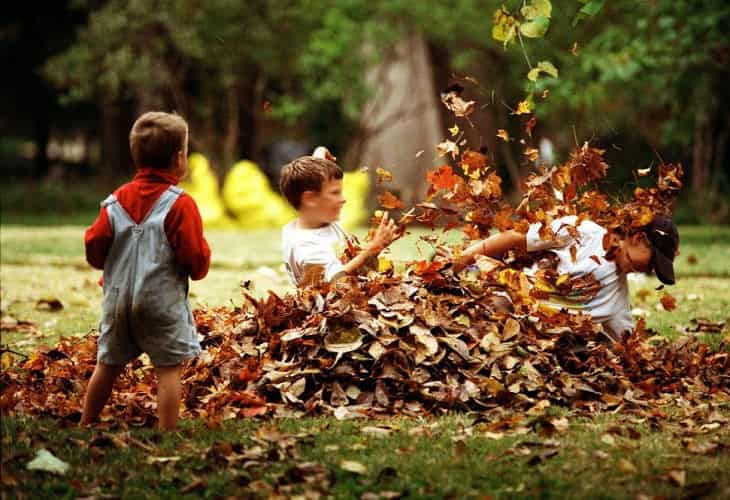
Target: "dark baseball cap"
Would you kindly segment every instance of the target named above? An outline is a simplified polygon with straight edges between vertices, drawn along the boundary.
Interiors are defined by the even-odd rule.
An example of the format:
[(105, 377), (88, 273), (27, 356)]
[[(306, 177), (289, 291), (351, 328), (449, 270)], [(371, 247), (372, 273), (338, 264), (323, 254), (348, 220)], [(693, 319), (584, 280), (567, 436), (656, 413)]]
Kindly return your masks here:
[(675, 282), (675, 276), (673, 266), (673, 261), (677, 253), (679, 242), (679, 237), (677, 228), (670, 217), (662, 215), (655, 217), (650, 224), (645, 227), (645, 232), (652, 250), (651, 266), (659, 280), (664, 284), (673, 285)]

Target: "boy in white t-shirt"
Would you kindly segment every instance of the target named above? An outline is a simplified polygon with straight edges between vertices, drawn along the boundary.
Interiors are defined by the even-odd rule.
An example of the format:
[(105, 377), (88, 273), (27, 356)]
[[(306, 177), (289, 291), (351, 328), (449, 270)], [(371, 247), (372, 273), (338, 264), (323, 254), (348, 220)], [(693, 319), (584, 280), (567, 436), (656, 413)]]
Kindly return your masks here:
[(327, 149), (319, 146), (312, 156), (303, 156), (286, 165), (281, 172), (280, 190), (288, 201), (298, 212), (298, 217), (282, 229), (282, 246), (285, 265), (292, 282), (299, 287), (319, 281), (330, 282), (341, 275), (354, 273), (371, 257), (375, 256), (395, 239), (397, 232), (396, 223), (385, 214), (370, 243), (358, 254), (346, 263), (341, 262), (348, 243), (348, 236), (337, 222), (342, 208), (346, 201), (342, 194), (342, 184), (343, 172)]
[[(677, 253), (679, 242), (678, 230), (670, 218), (665, 216), (656, 216), (649, 225), (626, 237), (618, 239), (611, 246), (617, 250), (610, 260), (604, 247), (604, 238), (608, 230), (589, 220), (584, 220), (576, 226), (577, 216), (567, 216), (555, 220), (550, 225), (554, 238), (547, 240), (540, 237), (541, 223), (532, 224), (526, 234), (515, 231), (507, 231), (493, 235), (468, 247), (454, 263), (455, 273), (473, 261), (476, 255), (499, 256), (512, 249), (530, 252), (547, 250), (557, 258), (556, 272), (573, 277), (592, 276), (597, 284), (589, 295), (575, 289), (564, 295), (550, 294), (546, 303), (555, 307), (581, 311), (591, 315), (594, 321), (601, 323), (612, 340), (617, 341), (625, 332), (633, 330), (633, 322), (630, 312), (627, 274), (631, 272), (655, 273), (662, 284), (675, 284), (673, 261)], [(537, 265), (524, 271), (533, 277), (537, 270)]]

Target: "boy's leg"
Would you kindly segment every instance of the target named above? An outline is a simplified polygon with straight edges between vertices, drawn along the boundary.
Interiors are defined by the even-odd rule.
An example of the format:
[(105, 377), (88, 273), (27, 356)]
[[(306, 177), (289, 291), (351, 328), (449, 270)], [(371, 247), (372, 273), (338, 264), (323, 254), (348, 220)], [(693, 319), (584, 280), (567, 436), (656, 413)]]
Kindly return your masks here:
[(83, 411), (81, 421), (81, 425), (86, 425), (96, 421), (100, 413), (107, 401), (111, 393), (115, 381), (124, 368), (124, 365), (109, 365), (101, 363), (97, 363), (86, 390)]
[(157, 398), (159, 426), (161, 430), (171, 430), (175, 429), (178, 417), (181, 394), (181, 382), (180, 378), (181, 370), (181, 365), (165, 367), (155, 367), (158, 379)]

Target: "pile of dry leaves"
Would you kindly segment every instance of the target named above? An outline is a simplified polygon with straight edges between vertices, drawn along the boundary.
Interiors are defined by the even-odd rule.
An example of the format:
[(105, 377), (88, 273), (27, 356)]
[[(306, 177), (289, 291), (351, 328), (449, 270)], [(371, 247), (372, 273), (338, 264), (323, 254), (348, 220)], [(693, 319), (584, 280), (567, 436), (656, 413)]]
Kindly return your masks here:
[[(541, 293), (520, 270), (527, 256), (511, 255), (503, 262), (484, 258), (473, 268), (456, 276), (444, 260), (408, 262), (404, 273), (370, 271), (365, 275), (299, 291), (296, 295), (256, 299), (246, 294), (243, 307), (197, 310), (195, 316), (204, 352), (184, 367), (184, 415), (216, 424), (223, 419), (269, 414), (333, 414), (339, 418), (396, 414), (417, 415), (437, 414), (446, 410), (485, 411), (504, 409), (535, 412), (555, 404), (586, 412), (640, 407), (659, 403), (727, 398), (730, 390), (730, 355), (724, 345), (715, 351), (693, 338), (671, 343), (648, 336), (641, 319), (630, 336), (614, 346), (588, 316), (545, 308), (540, 301)], [(587, 145), (577, 148), (564, 165), (538, 168), (526, 181), (523, 201), (514, 209), (502, 197), (501, 180), (486, 153), (463, 148), (457, 125), (450, 129), (455, 139), (438, 148), (455, 161), (428, 172), (428, 200), (402, 213), (399, 223), (463, 228), (467, 241), (488, 235), (491, 229), (525, 231), (530, 223), (543, 222), (542, 238), (551, 238), (549, 222), (566, 214), (594, 220), (612, 232), (624, 233), (647, 224), (655, 214), (668, 213), (681, 185), (681, 166), (659, 165), (656, 187), (635, 189), (633, 199), (613, 204), (597, 187), (607, 170), (602, 151)], [(18, 367), (5, 370), (0, 377), (0, 406), (2, 410), (77, 418), (84, 386), (94, 369), (96, 336), (62, 340), (56, 347), (39, 350)], [(132, 424), (147, 425), (155, 419), (154, 376), (151, 366), (138, 360), (121, 376), (107, 411), (115, 418)], [(550, 290), (591, 285), (555, 272), (544, 272), (542, 277)], [(444, 94), (444, 103), (464, 120), (474, 108), (460, 98), (458, 87)], [(380, 199), (385, 210), (403, 207), (395, 195), (387, 191)], [(500, 296), (510, 296), (511, 309), (500, 307)], [(527, 146), (525, 156), (533, 162), (535, 150)], [(388, 181), (388, 173), (378, 168), (378, 178)], [(529, 136), (534, 125), (534, 116), (526, 123)]]

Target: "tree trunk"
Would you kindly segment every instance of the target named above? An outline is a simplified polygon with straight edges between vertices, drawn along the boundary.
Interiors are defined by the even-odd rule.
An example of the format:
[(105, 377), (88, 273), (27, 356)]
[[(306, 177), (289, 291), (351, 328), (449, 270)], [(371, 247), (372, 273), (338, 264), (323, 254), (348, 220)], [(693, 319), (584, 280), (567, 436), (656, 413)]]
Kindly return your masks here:
[(134, 121), (129, 112), (124, 110), (132, 107), (123, 105), (109, 97), (104, 96), (101, 103), (101, 111), (102, 169), (104, 177), (113, 181), (121, 177), (128, 176), (134, 169), (130, 151), (128, 138), (130, 129)]
[(691, 188), (694, 195), (699, 195), (705, 190), (709, 188), (708, 183), (710, 179), (710, 169), (712, 158), (713, 147), (712, 140), (712, 128), (708, 111), (702, 107), (698, 107), (695, 117), (693, 155), (692, 169)]
[[(33, 111), (33, 129), (34, 141), (36, 148), (34, 161), (33, 178), (37, 180), (45, 177), (49, 171), (49, 162), (47, 152), (50, 135), (50, 119), (47, 105), (35, 105)], [(47, 104), (41, 96), (38, 96), (38, 100), (45, 104)]]
[[(367, 71), (367, 79), (376, 93), (365, 107), (359, 135), (349, 148), (347, 156), (348, 163), (369, 166), (374, 179), (376, 166), (392, 171), (393, 179), (385, 188), (396, 193), (407, 207), (424, 199), (426, 188), (425, 174), (427, 169), (436, 165), (439, 161), (435, 154), (435, 146), (440, 142), (443, 135), (430, 60), (426, 44), (420, 34), (414, 34), (396, 44), (390, 57), (378, 66)], [(371, 193), (371, 201), (377, 194), (374, 188)]]

